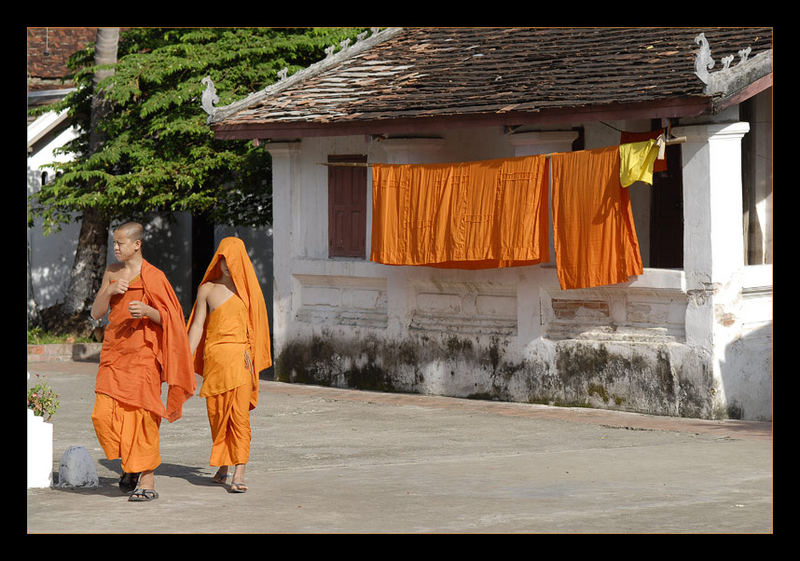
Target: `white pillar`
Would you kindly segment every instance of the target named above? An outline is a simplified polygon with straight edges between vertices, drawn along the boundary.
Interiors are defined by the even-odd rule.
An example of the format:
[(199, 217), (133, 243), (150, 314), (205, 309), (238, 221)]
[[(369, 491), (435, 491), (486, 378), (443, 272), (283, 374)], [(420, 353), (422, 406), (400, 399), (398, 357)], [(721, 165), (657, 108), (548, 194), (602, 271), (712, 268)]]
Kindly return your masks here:
[(737, 337), (741, 327), (740, 307), (744, 261), (742, 214), (741, 139), (750, 130), (747, 122), (699, 125), (674, 128), (673, 135), (677, 137), (685, 136), (687, 141), (682, 145), (684, 204), (684, 269), (689, 300), (686, 315), (686, 343), (706, 353), (714, 380), (714, 415), (723, 418), (731, 403), (732, 396), (726, 396), (726, 377), (738, 375), (724, 369), (726, 347)]
[(34, 415), (32, 409), (27, 409), (27, 488), (49, 488), (52, 484), (53, 458), (53, 425), (44, 421), (42, 417)]
[[(416, 307), (416, 294), (412, 281), (419, 276), (428, 274), (415, 267), (396, 267), (386, 266), (384, 270), (387, 281), (387, 303), (388, 313), (387, 336), (400, 338), (406, 335), (412, 312)], [(391, 164), (423, 164), (440, 162), (442, 149), (446, 147), (446, 141), (441, 138), (388, 138), (380, 142), (380, 147), (385, 151), (385, 162)], [(372, 202), (372, 195), (370, 186), (368, 202), (371, 208)], [(371, 187), (372, 178), (370, 169), (368, 181)], [(368, 234), (371, 235), (371, 224), (368, 228)]]
[(291, 270), (291, 260), (295, 242), (294, 235), (296, 228), (295, 221), (298, 217), (292, 206), (292, 191), (295, 174), (296, 157), (300, 149), (300, 142), (286, 142), (284, 143), (270, 143), (265, 146), (272, 158), (272, 202), (273, 224), (273, 334), (274, 347), (272, 353), (274, 362), (284, 348), (289, 334), (292, 310), (293, 280)]
[[(521, 275), (517, 287), (517, 330), (519, 344), (521, 348), (542, 336), (544, 323), (541, 316), (541, 307), (540, 302), (542, 298), (549, 302), (548, 297), (539, 293), (543, 288), (538, 280), (541, 276), (535, 278), (530, 275)], [(526, 132), (509, 135), (509, 140), (513, 147), (515, 156), (525, 156), (550, 153), (571, 152), (573, 143), (578, 137), (578, 131), (548, 131)], [(555, 272), (555, 261), (551, 196), (549, 188), (547, 201), (548, 213), (549, 263), (541, 265), (552, 274), (552, 279), (557, 285), (557, 278)]]

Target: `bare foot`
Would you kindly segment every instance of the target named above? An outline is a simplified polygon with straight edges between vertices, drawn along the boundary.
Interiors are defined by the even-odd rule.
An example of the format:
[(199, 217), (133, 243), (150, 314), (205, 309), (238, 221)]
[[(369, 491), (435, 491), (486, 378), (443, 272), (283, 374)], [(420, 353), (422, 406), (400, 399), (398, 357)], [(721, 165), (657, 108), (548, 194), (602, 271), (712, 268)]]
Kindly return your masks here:
[(154, 474), (153, 469), (148, 471), (144, 471), (140, 474), (137, 487), (141, 489), (155, 489)]
[(235, 466), (235, 468), (231, 485), (231, 492), (240, 493), (245, 493), (248, 489), (244, 481), (244, 476), (246, 464), (239, 464)]
[(129, 501), (134, 502), (146, 502), (158, 498), (158, 494), (155, 490), (154, 477), (153, 469), (149, 471), (144, 471), (140, 474), (138, 484), (129, 497)]
[(212, 478), (212, 481), (219, 484), (225, 484), (227, 480), (228, 472), (228, 466), (221, 466)]

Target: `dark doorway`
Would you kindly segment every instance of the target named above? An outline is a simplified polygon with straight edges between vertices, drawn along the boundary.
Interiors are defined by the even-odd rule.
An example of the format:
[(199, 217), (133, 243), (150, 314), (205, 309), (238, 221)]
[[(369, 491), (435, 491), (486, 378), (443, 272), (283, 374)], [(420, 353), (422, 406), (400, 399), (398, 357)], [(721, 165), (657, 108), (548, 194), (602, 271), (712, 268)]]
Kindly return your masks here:
[(683, 268), (683, 195), (681, 146), (677, 144), (666, 147), (667, 170), (653, 173), (653, 180), (651, 210), (650, 237), (650, 261), (648, 266), (654, 268)]
[(196, 299), (198, 286), (202, 280), (206, 270), (214, 254), (215, 249), (214, 242), (214, 224), (203, 217), (193, 215), (191, 224), (192, 238), (191, 258), (192, 278), (192, 304)]

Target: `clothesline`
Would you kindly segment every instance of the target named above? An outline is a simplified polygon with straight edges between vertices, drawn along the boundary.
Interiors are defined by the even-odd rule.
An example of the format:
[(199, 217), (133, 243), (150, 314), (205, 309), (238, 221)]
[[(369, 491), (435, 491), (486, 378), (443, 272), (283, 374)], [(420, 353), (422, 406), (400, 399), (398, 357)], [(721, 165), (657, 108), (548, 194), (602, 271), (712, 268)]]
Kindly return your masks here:
[(643, 271), (628, 187), (637, 182), (653, 185), (653, 168), (667, 136), (658, 130), (658, 137), (592, 149), (553, 153), (547, 160), (544, 154), (455, 163), (398, 165), (374, 164), (372, 168), (372, 220), (370, 261), (386, 265), (417, 266), (458, 269), (488, 269), (534, 265), (554, 261), (561, 289), (587, 288), (626, 282)]
[[(371, 167), (374, 165), (386, 165), (384, 164), (362, 162), (320, 162), (320, 165), (323, 165), (331, 167)], [(686, 142), (686, 137), (682, 136), (664, 140), (665, 145), (669, 145), (682, 144)], [(553, 153), (542, 154), (548, 159), (552, 156)]]

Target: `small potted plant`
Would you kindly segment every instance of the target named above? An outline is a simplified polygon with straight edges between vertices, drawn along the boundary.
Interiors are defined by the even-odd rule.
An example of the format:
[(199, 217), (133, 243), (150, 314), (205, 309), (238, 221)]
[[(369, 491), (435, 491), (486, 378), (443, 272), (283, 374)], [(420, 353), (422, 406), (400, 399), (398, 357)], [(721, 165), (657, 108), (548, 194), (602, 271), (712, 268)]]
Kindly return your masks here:
[(27, 397), (27, 408), (33, 411), (34, 416), (43, 417), (43, 421), (48, 421), (55, 413), (59, 406), (58, 396), (46, 382), (41, 382), (28, 390)]
[(50, 487), (52, 482), (53, 446), (53, 427), (51, 423), (47, 422), (55, 413), (59, 406), (58, 396), (46, 382), (40, 382), (28, 390), (27, 394), (28, 422), (28, 487)]

